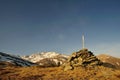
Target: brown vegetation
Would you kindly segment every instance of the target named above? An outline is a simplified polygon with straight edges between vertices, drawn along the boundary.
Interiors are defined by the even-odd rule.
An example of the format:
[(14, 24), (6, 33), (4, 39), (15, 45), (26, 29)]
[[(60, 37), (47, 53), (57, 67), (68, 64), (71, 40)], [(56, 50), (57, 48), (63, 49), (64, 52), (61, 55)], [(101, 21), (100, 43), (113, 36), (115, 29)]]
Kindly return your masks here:
[(45, 68), (37, 66), (25, 67), (16, 67), (10, 66), (12, 67), (8, 67), (0, 68), (0, 80), (120, 80), (120, 70), (117, 70), (115, 69), (102, 66), (88, 67), (84, 68), (86, 67), (76, 67), (74, 70), (64, 71), (60, 68), (62, 67), (53, 67)]

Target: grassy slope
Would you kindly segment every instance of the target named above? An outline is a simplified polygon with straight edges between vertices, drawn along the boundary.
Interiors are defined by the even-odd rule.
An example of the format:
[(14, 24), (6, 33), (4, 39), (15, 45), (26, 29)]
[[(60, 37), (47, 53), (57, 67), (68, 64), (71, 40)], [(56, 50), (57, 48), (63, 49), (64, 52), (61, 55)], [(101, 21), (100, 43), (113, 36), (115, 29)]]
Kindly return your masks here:
[(46, 68), (42, 68), (37, 66), (27, 67), (16, 67), (10, 66), (12, 67), (8, 67), (0, 68), (0, 80), (120, 80), (120, 70), (118, 70), (114, 69), (101, 66), (97, 67), (99, 66), (97, 66), (93, 68), (84, 68), (80, 67), (76, 68), (73, 70), (68, 71), (64, 72), (61, 67), (56, 67)]

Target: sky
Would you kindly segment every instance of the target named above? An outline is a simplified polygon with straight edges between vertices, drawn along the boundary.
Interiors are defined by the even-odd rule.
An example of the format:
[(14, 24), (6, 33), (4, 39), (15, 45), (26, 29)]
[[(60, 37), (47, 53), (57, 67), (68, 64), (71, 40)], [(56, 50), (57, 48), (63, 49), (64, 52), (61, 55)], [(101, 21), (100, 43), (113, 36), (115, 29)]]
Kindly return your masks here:
[(29, 55), (33, 53), (42, 52), (47, 52), (49, 51), (56, 52), (69, 55), (74, 52), (80, 50), (82, 47), (82, 42), (81, 38), (84, 33), (85, 39), (85, 47), (92, 51), (95, 55), (104, 54), (120, 57), (120, 38), (119, 33), (120, 35), (120, 0), (0, 0), (0, 52), (13, 53), (11, 54), (20, 55)]

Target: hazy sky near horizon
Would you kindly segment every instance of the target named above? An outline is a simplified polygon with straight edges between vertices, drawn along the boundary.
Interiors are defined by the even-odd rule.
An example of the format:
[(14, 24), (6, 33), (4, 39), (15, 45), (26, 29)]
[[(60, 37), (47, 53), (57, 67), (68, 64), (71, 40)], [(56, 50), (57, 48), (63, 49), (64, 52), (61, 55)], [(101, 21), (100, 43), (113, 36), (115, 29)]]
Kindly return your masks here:
[(120, 0), (0, 0), (0, 52), (4, 52), (9, 53), (20, 55), (26, 55), (38, 52), (42, 52), (53, 51), (65, 54), (69, 54), (82, 48), (81, 41), (81, 37), (83, 33), (85, 36), (85, 47), (86, 47), (90, 50), (96, 54), (106, 53), (107, 54), (120, 57)]

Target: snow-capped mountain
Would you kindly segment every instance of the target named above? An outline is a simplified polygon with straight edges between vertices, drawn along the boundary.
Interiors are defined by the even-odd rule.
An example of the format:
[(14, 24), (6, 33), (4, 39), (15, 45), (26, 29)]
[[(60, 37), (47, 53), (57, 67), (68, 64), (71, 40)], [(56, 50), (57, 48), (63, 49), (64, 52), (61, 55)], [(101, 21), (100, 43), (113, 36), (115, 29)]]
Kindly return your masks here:
[(54, 52), (40, 52), (42, 53), (38, 53), (26, 56), (20, 57), (23, 59), (30, 61), (34, 63), (38, 63), (40, 65), (44, 65), (45, 66), (50, 65), (48, 66), (53, 65), (54, 65), (54, 66), (63, 64), (63, 62), (67, 60), (69, 56), (58, 53)]
[(0, 62), (8, 62), (18, 66), (28, 66), (35, 65), (35, 64), (29, 61), (22, 59), (19, 57), (12, 55), (1, 52), (0, 53)]

